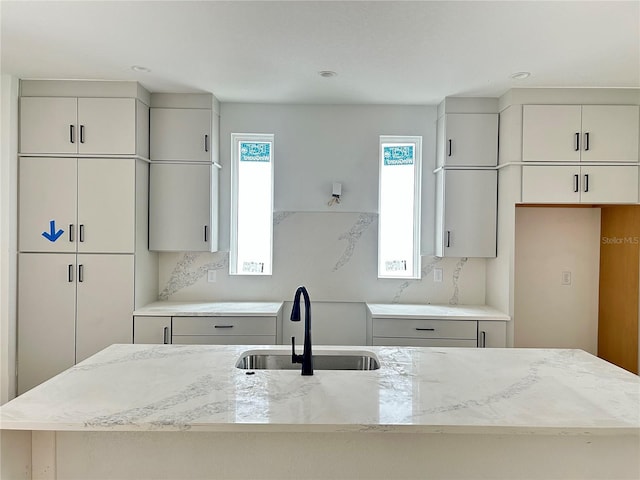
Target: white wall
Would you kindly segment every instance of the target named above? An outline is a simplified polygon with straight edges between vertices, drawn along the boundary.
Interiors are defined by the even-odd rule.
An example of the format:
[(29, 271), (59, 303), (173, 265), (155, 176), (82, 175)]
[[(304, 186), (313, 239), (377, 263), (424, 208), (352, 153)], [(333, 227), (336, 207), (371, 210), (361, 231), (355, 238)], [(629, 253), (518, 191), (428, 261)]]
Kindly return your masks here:
[(15, 397), (16, 319), (17, 219), (17, 139), (18, 79), (3, 73), (0, 77), (0, 240), (0, 398), (0, 405)]
[[(485, 259), (433, 258), (434, 233), (435, 167), (436, 106), (285, 105), (222, 104), (221, 109), (220, 241), (220, 253), (210, 254), (167, 253), (160, 255), (159, 291), (161, 299), (178, 300), (291, 300), (296, 287), (304, 283), (309, 289), (313, 301), (339, 302), (458, 303), (462, 304), (485, 303)], [(380, 135), (419, 135), (423, 137), (422, 280), (378, 280), (377, 275), (377, 232), (378, 144)], [(272, 277), (228, 276), (230, 189), (230, 133), (273, 133), (275, 158), (274, 268)], [(333, 181), (342, 182), (342, 203), (333, 207), (327, 206)], [(443, 283), (433, 283), (433, 267), (443, 268)], [(206, 270), (216, 270), (216, 283), (207, 283)], [(353, 309), (344, 309), (344, 315), (352, 314)], [(335, 312), (329, 305), (325, 311)]]
[[(577, 348), (596, 354), (597, 345), (599, 272), (600, 230), (600, 208), (561, 208), (527, 207), (516, 209), (515, 266), (515, 294), (514, 347)], [(562, 271), (571, 271), (571, 285), (561, 285)]]

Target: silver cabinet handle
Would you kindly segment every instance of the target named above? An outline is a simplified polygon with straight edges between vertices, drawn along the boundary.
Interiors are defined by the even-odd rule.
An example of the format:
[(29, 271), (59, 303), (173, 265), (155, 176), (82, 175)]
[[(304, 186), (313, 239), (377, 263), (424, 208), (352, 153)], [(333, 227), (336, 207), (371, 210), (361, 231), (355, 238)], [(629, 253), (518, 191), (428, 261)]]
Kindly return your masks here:
[(448, 156), (451, 157), (452, 155), (452, 139), (448, 139)]
[(208, 242), (208, 227), (206, 224), (204, 227), (204, 241), (205, 243)]
[(80, 125), (80, 143), (85, 143), (85, 138), (84, 134), (85, 130), (85, 126), (84, 125)]
[(79, 264), (78, 267), (78, 280), (79, 282), (83, 282), (84, 280), (83, 278), (84, 268), (83, 264)]
[(169, 344), (169, 339), (168, 332), (169, 334), (169, 329), (166, 325), (164, 328), (163, 326), (163, 344)]
[(587, 151), (589, 150), (589, 132), (587, 132), (583, 135), (585, 135), (585, 143), (584, 150)]
[(74, 136), (75, 131), (75, 127), (72, 123), (70, 126), (70, 143), (75, 143), (75, 134)]
[(79, 227), (79, 242), (84, 242), (84, 224), (80, 224)]
[(452, 232), (448, 230), (447, 233), (447, 238), (446, 247), (450, 247), (451, 233)]
[(580, 175), (576, 174), (574, 176), (574, 192), (578, 192), (579, 190), (579, 176)]
[(73, 282), (73, 274), (74, 268), (73, 264), (69, 264), (68, 267), (68, 281), (69, 283)]
[(486, 348), (486, 332), (484, 331), (480, 331), (479, 342), (479, 348)]
[(575, 151), (579, 151), (580, 147), (579, 144), (580, 138), (580, 134), (581, 133), (577, 132), (575, 134)]
[(435, 328), (426, 328), (416, 327), (416, 331), (435, 331)]
[(209, 146), (208, 137), (210, 136), (206, 135), (204, 137), (204, 144), (205, 152), (208, 152), (209, 150)]
[(585, 193), (589, 191), (589, 176), (590, 175), (586, 174), (584, 176), (584, 191)]
[(235, 327), (232, 325), (215, 325), (214, 328), (219, 329), (229, 329)]
[(74, 240), (74, 234), (73, 229), (74, 225), (73, 224), (69, 224), (69, 242), (73, 242)]

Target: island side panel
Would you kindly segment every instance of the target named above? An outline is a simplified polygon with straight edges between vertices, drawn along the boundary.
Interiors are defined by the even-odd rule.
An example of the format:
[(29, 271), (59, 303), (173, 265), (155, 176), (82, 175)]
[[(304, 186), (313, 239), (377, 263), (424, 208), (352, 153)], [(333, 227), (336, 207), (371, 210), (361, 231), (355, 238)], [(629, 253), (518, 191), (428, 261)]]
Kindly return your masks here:
[(32, 431), (26, 431), (0, 430), (0, 479), (23, 480), (28, 480), (32, 478)]
[(280, 479), (329, 478), (393, 478), (398, 479), (421, 478), (463, 479), (474, 478), (535, 478), (627, 479), (640, 477), (640, 466), (637, 460), (640, 438), (637, 434), (621, 435), (431, 434), (375, 432), (311, 433), (222, 433), (221, 432), (57, 432), (58, 478), (85, 480), (115, 478), (122, 480), (146, 478), (168, 479), (235, 478), (276, 478)]

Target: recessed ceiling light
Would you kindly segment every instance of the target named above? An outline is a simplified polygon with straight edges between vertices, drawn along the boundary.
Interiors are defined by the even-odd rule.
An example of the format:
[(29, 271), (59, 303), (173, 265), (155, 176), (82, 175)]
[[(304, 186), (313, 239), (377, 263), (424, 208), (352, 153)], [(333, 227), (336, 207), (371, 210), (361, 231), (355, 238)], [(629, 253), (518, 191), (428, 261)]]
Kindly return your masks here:
[(148, 73), (152, 71), (148, 68), (143, 66), (135, 65), (130, 68), (133, 70), (133, 71), (143, 73)]
[(329, 78), (337, 76), (337, 73), (334, 71), (319, 71), (318, 73), (321, 77), (325, 78)]
[(521, 72), (517, 72), (510, 75), (511, 78), (515, 80), (522, 80), (527, 78), (531, 75), (530, 72), (526, 72), (525, 71)]

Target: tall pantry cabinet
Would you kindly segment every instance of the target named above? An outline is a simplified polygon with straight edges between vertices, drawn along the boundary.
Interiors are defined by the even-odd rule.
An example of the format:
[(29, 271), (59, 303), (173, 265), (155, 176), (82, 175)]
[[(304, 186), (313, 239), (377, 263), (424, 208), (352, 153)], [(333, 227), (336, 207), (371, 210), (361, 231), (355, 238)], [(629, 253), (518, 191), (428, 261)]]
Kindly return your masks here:
[(19, 208), (18, 235), (18, 394), (22, 393), (111, 344), (132, 342), (131, 315), (135, 308), (156, 299), (157, 257), (148, 251), (148, 183), (149, 93), (133, 82), (22, 81), (20, 95)]

